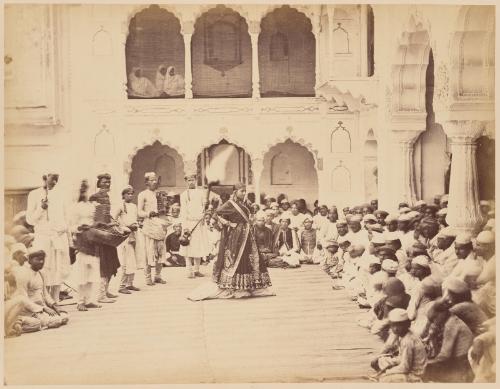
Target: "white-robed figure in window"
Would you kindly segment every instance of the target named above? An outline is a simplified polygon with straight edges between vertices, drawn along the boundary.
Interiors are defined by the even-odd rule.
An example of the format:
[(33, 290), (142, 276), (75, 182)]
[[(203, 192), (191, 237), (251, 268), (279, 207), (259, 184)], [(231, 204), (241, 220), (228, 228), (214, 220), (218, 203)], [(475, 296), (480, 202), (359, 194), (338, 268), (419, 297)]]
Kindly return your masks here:
[(184, 77), (179, 74), (175, 73), (175, 66), (170, 66), (167, 70), (164, 80), (163, 87), (163, 91), (169, 96), (180, 96), (185, 94), (185, 84)]
[(163, 64), (161, 64), (158, 68), (156, 74), (155, 82), (155, 86), (158, 91), (160, 95), (164, 92), (163, 89), (164, 84), (167, 73), (167, 66)]
[(46, 254), (43, 272), (46, 285), (52, 298), (55, 302), (59, 302), (59, 294), (61, 285), (68, 276), (71, 270), (69, 254), (69, 235), (64, 198), (59, 190), (55, 188), (59, 178), (59, 175), (55, 173), (49, 173), (43, 176), (43, 186), (34, 190), (29, 193), (27, 202), (26, 221), (34, 227), (34, 240), (33, 245), (41, 248)]
[(148, 78), (142, 75), (142, 70), (138, 67), (134, 67), (129, 75), (128, 79), (129, 85), (129, 95), (137, 97), (158, 97), (159, 95), (158, 90)]

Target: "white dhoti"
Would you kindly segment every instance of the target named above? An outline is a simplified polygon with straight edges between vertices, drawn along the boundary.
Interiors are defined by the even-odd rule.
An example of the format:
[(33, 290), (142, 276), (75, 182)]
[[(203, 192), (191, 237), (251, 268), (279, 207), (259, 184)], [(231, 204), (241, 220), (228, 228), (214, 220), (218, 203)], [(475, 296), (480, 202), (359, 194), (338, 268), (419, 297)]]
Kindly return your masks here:
[(139, 234), (132, 233), (121, 245), (117, 247), (117, 251), (120, 263), (123, 270), (123, 273), (127, 275), (134, 274), (138, 268), (137, 264), (136, 251), (136, 243), (135, 236)]
[(77, 252), (76, 256), (76, 260), (73, 267), (77, 274), (77, 281), (79, 285), (83, 285), (89, 283), (99, 283), (101, 278), (100, 273), (100, 260), (98, 257), (86, 254), (81, 252)]
[(72, 268), (76, 271), (78, 286), (79, 304), (96, 303), (99, 287), (101, 282), (100, 267), (100, 260), (98, 257), (80, 252), (77, 252), (76, 256), (76, 260)]
[(187, 220), (183, 222), (183, 229), (191, 231), (195, 226), (197, 227), (192, 231), (190, 242), (189, 245), (180, 247), (180, 255), (185, 257), (196, 258), (202, 258), (207, 256), (210, 254), (211, 250), (208, 237), (208, 232), (207, 227), (203, 221), (201, 222), (196, 226), (198, 221)]

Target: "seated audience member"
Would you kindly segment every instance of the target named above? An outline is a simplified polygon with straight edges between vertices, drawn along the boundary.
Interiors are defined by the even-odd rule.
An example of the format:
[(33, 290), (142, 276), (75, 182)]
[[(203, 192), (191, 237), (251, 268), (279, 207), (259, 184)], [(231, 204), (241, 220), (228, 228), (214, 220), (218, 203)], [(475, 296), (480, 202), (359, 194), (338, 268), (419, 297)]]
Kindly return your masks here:
[(363, 314), (358, 320), (359, 325), (366, 328), (371, 329), (373, 325), (378, 319), (375, 310), (381, 300), (387, 298), (383, 290), (384, 286), (387, 281), (387, 275), (380, 271), (373, 274), (369, 281), (369, 288), (366, 292), (367, 296), (366, 300), (368, 305), (371, 307), (369, 311)]
[(310, 264), (314, 263), (313, 256), (314, 258), (314, 251), (316, 247), (317, 243), (317, 231), (312, 228), (313, 224), (312, 218), (306, 217), (303, 224), (303, 229), (300, 233), (299, 239), (301, 248), (300, 253), (301, 257), (300, 259), (300, 263), (305, 263)]
[(394, 232), (398, 231), (398, 221), (399, 215), (391, 214), (389, 214), (385, 219), (385, 223), (387, 232)]
[(414, 236), (414, 232), (411, 228), (412, 217), (406, 214), (401, 214), (398, 218), (397, 224), (398, 226), (398, 230), (400, 234), (400, 239), (402, 247), (405, 251), (412, 245), (415, 240)]
[(427, 382), (448, 382), (453, 383), (468, 382), (472, 382), (472, 372), (468, 360), (467, 355), (473, 340), (473, 334), (464, 322), (459, 318), (448, 310), (444, 303), (436, 302), (431, 305), (427, 315), (430, 324), (429, 329), (429, 335), (423, 340), (428, 346), (428, 359), (423, 379)]
[(387, 226), (386, 225), (386, 219), (389, 213), (383, 210), (377, 210), (374, 212), (374, 216), (376, 217), (378, 224), (379, 224), (383, 227)]
[[(370, 308), (371, 306), (368, 301), (368, 297), (370, 289), (370, 284), (372, 276), (376, 273), (381, 271), (381, 262), (379, 258), (375, 255), (371, 255), (361, 260), (364, 261), (359, 268), (358, 273), (358, 277), (360, 288), (357, 299), (358, 305), (361, 308)], [(381, 272), (386, 276), (387, 276), (385, 272)]]
[(412, 320), (412, 330), (414, 333), (422, 338), (426, 332), (428, 327), (428, 322), (427, 313), (433, 302), (442, 296), (441, 280), (431, 275), (423, 279), (417, 286), (411, 295), (407, 310), (410, 320)]
[(471, 330), (475, 336), (479, 335), (482, 329), (482, 325), (487, 319), (487, 317), (477, 304), (472, 301), (471, 291), (467, 283), (460, 279), (452, 277), (450, 277), (443, 281), (443, 287), (444, 295), (443, 300), (451, 312), (464, 321)]
[[(28, 256), (28, 262), (29, 266), (24, 266), (15, 273), (16, 285), (16, 294), (27, 298), (27, 303), (19, 314), (23, 321), (23, 327), (23, 331), (33, 331), (34, 325), (32, 318), (39, 320), (39, 329), (56, 328), (67, 323), (69, 319), (67, 313), (59, 309), (58, 305), (53, 301), (49, 293), (47, 293), (45, 283), (41, 271), (44, 265), (46, 253), (42, 250), (36, 249), (32, 249)], [(24, 326), (27, 320), (27, 327)]]
[(362, 229), (361, 224), (362, 218), (358, 215), (352, 217), (348, 223), (349, 229), (348, 238), (351, 244), (360, 244), (367, 247), (369, 243), (368, 233), (366, 229)]
[(455, 248), (453, 244), (457, 235), (455, 231), (450, 227), (444, 227), (437, 236), (436, 249), (432, 251), (431, 257), (432, 259), (431, 268), (432, 272), (436, 274), (439, 273), (443, 278), (449, 275), (458, 262), (458, 259), (456, 255)]
[(361, 287), (360, 276), (360, 261), (365, 249), (362, 245), (350, 245), (346, 252), (344, 256), (344, 267), (343, 271), (344, 273), (342, 277), (343, 285), (347, 290), (352, 299), (356, 300)]
[(442, 208), (444, 209), (440, 209), (436, 214), (436, 217), (439, 224), (440, 229), (447, 227), (448, 227), (448, 225), (446, 221), (447, 213), (447, 208)]
[(385, 259), (383, 260), (382, 261), (382, 271), (386, 272), (389, 279), (390, 278), (395, 278), (398, 270), (398, 264), (396, 261), (389, 259)]
[(313, 228), (317, 230), (318, 231), (323, 229), (325, 225), (329, 223), (328, 216), (328, 207), (325, 205), (321, 205), (319, 208), (318, 212), (313, 218)]
[(455, 253), (458, 259), (458, 262), (451, 272), (449, 277), (455, 277), (464, 280), (471, 288), (475, 287), (475, 281), (482, 271), (484, 262), (482, 258), (477, 258), (473, 250), (473, 245), (470, 234), (459, 234), (455, 241)]
[(476, 241), (475, 254), (485, 260), (482, 271), (475, 281), (474, 290), (472, 291), (473, 301), (477, 303), (487, 316), (490, 318), (496, 316), (496, 278), (495, 249), (494, 234), (490, 231), (483, 231), (477, 236)]
[(293, 201), (291, 205), (289, 213), (286, 214), (286, 217), (288, 217), (290, 221), (290, 225), (289, 226), (291, 230), (297, 231), (302, 228), (306, 215), (300, 212), (299, 206), (299, 202), (297, 201)]
[(404, 273), (397, 276), (407, 286), (407, 291), (410, 295), (416, 289), (418, 285), (423, 279), (431, 274), (430, 264), (429, 263), (430, 261), (427, 255), (421, 255), (412, 259), (409, 265), (409, 273)]
[(374, 307), (374, 312), (378, 320), (374, 322), (371, 328), (371, 333), (379, 335), (384, 340), (386, 340), (389, 334), (389, 324), (387, 319), (390, 311), (395, 308), (407, 309), (411, 297), (406, 293), (403, 282), (396, 278), (388, 278), (383, 287), (383, 292), (385, 297), (379, 300)]
[(278, 234), (279, 228), (279, 224), (278, 224), (273, 221), (274, 217), (274, 213), (271, 209), (264, 211), (265, 213), (265, 227), (266, 227), (271, 230), (273, 239), (274, 243), (276, 239)]
[(385, 244), (395, 250), (395, 255), (399, 264), (400, 273), (403, 271), (407, 261), (407, 257), (406, 253), (402, 248), (400, 238), (397, 233), (387, 233), (385, 236)]
[(323, 270), (328, 274), (334, 279), (341, 278), (340, 274), (342, 270), (343, 264), (338, 254), (339, 245), (337, 241), (333, 240), (330, 240), (325, 243), (325, 256), (323, 266)]
[(282, 218), (280, 221), (280, 229), (276, 238), (275, 246), (275, 250), (279, 253), (279, 257), (282, 261), (286, 263), (287, 267), (295, 268), (300, 266), (300, 253), (299, 255), (300, 248), (297, 237), (296, 231), (289, 228), (290, 222), (290, 218)]
[(392, 383), (398, 383), (421, 382), (427, 360), (426, 351), (424, 345), (418, 336), (412, 333), (410, 326), (411, 323), (405, 310), (396, 308), (391, 311), (388, 318), (389, 320), (391, 331), (395, 336), (395, 344), (398, 344), (397, 350), (392, 349), (390, 353), (385, 353), (376, 358), (372, 363), (372, 367), (378, 372), (376, 376), (379, 382)]
[(260, 211), (256, 216), (254, 227), (254, 234), (259, 252), (260, 252), (264, 259), (268, 267), (285, 267), (285, 263), (278, 256), (278, 252), (274, 248), (273, 232), (265, 226), (266, 220), (266, 214)]
[(468, 354), (469, 361), (474, 374), (474, 383), (494, 383), (496, 380), (496, 319), (492, 318), (483, 324), (485, 328), (485, 332), (474, 338), (472, 346)]
[(181, 223), (177, 222), (173, 224), (173, 232), (168, 235), (165, 242), (166, 246), (167, 257), (167, 261), (173, 266), (183, 267), (186, 266), (185, 258), (179, 254), (180, 247), (180, 243), (179, 239), (181, 238), (182, 230)]

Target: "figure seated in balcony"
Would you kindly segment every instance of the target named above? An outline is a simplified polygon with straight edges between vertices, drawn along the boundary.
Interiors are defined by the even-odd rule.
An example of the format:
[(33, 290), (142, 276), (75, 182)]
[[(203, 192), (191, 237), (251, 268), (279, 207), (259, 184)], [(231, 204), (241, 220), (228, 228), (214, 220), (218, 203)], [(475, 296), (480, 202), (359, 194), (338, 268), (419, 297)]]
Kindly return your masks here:
[(134, 67), (129, 75), (128, 79), (129, 85), (128, 93), (130, 97), (148, 98), (159, 97), (159, 93), (157, 89), (150, 80), (142, 75), (142, 70), (138, 67)]
[(185, 92), (184, 79), (180, 74), (175, 74), (175, 66), (169, 66), (168, 68), (163, 64), (158, 67), (156, 78), (156, 88), (160, 97), (164, 98), (171, 97), (179, 97), (183, 96)]

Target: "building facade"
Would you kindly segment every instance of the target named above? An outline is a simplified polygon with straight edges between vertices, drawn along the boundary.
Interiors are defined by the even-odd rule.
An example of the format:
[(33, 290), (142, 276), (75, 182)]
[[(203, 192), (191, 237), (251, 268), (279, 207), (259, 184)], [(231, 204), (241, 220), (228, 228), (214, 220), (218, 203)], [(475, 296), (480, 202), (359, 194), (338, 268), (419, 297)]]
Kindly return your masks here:
[(380, 207), (392, 211), (400, 201), (431, 200), (435, 194), (449, 193), (448, 223), (462, 230), (473, 230), (480, 222), (479, 199), (494, 199), (494, 38), (495, 10), (494, 6), (422, 5), (202, 5), (6, 5), (5, 9), (5, 164), (6, 218), (24, 208), (27, 191), (40, 185), (43, 173), (55, 169), (61, 174), (60, 185), (76, 191), (79, 181), (107, 171), (113, 176), (112, 195), (118, 199), (121, 189), (129, 183), (142, 191), (144, 172), (154, 170), (161, 176), (161, 188), (178, 193), (185, 189), (184, 172), (197, 169), (202, 185), (205, 171), (218, 155), (227, 155), (222, 186), (243, 180), (256, 195), (286, 193), (291, 198), (304, 198), (310, 206), (315, 201), (340, 207), (378, 198)]

